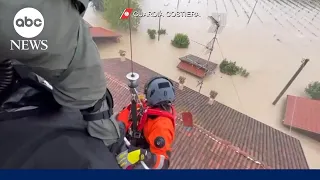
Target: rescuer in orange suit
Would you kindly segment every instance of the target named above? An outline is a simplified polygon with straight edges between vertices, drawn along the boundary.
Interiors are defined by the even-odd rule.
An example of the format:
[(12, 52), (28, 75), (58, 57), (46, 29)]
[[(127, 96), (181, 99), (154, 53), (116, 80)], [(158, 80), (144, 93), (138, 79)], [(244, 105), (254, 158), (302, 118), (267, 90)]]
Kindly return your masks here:
[[(143, 109), (140, 114), (138, 113), (138, 123), (136, 132), (132, 132), (131, 104), (127, 107), (120, 111), (116, 119), (120, 121), (125, 125), (128, 139), (131, 139), (132, 145), (123, 150), (117, 157), (118, 164), (124, 169), (169, 169), (169, 160), (171, 152), (171, 148), (175, 134), (175, 110), (172, 104), (175, 99), (175, 91), (172, 82), (168, 79), (164, 77), (155, 77), (148, 81), (145, 85), (144, 89), (145, 99), (143, 102)], [(138, 137), (132, 139), (132, 134), (138, 134)], [(140, 110), (141, 106), (137, 105), (137, 112)], [(139, 136), (140, 132), (142, 136)]]

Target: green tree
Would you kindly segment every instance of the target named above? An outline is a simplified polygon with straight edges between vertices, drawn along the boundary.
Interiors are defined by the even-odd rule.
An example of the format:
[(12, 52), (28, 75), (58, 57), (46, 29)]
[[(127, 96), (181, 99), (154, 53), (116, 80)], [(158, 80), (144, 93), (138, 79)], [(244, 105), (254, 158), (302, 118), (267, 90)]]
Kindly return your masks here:
[(147, 32), (150, 38), (151, 39), (155, 39), (156, 31), (157, 30), (152, 29), (148, 29), (148, 31)]
[(165, 35), (166, 33), (166, 29), (162, 29), (162, 28), (158, 30), (158, 35)]
[[(104, 0), (104, 5), (105, 9), (104, 12), (104, 17), (112, 27), (112, 28), (128, 30), (129, 29), (129, 25), (128, 20), (121, 20), (120, 17), (125, 9), (128, 8), (128, 1), (126, 0)], [(133, 11), (137, 11), (140, 15), (141, 14), (141, 10), (140, 5), (138, 0), (131, 0), (131, 3), (130, 8), (133, 8)], [(137, 29), (140, 23), (140, 17), (133, 17), (131, 13), (131, 25), (133, 30)]]
[(238, 74), (240, 70), (243, 70), (235, 64), (237, 63), (235, 62), (224, 60), (220, 63), (220, 72), (228, 75), (234, 75)]
[(179, 33), (177, 34), (176, 34), (174, 38), (171, 42), (172, 45), (178, 48), (188, 48), (188, 47), (190, 43), (188, 36), (185, 34)]
[(313, 99), (320, 100), (320, 82), (318, 81), (314, 82), (313, 82), (309, 84), (308, 85), (305, 90), (306, 93)]
[(235, 75), (239, 74), (244, 77), (248, 77), (250, 74), (247, 70), (242, 67), (237, 66), (236, 63), (236, 62), (229, 61), (225, 59), (220, 63), (219, 68), (220, 68), (220, 72), (228, 75)]

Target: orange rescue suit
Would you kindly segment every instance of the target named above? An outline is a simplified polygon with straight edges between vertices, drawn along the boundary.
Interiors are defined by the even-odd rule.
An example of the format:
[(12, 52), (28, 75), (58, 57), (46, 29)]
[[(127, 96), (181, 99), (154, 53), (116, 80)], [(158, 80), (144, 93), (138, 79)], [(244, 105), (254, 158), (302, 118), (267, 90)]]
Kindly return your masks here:
[[(158, 157), (161, 155), (164, 156), (167, 161), (168, 161), (170, 156), (172, 144), (175, 136), (175, 127), (174, 120), (171, 118), (164, 116), (157, 116), (159, 117), (149, 118), (149, 116), (143, 126), (143, 134), (146, 141), (149, 145), (150, 151), (152, 153)], [(125, 124), (127, 132), (131, 125), (130, 116), (130, 104), (129, 106), (118, 113), (117, 119)], [(164, 146), (160, 148), (157, 147), (155, 143), (156, 139), (160, 137), (161, 137), (163, 138), (165, 142)], [(155, 158), (158, 160), (154, 163), (154, 168), (157, 168), (161, 163), (159, 158)], [(169, 112), (165, 112), (163, 113), (167, 113)]]

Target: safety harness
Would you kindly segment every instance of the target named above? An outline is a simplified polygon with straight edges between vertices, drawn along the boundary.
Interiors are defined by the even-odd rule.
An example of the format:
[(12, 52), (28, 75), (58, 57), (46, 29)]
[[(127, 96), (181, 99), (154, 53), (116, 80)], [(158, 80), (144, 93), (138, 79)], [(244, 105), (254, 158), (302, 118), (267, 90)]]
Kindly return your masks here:
[(140, 119), (137, 130), (140, 131), (142, 131), (147, 120), (149, 116), (164, 117), (169, 118), (172, 122), (175, 128), (175, 120), (176, 114), (174, 106), (171, 106), (171, 111), (172, 113), (158, 109), (158, 108), (155, 109), (147, 107), (144, 111), (144, 112)]
[(129, 124), (128, 137), (130, 140), (131, 144), (134, 144), (144, 138), (142, 137), (144, 127), (149, 117), (164, 117), (168, 118), (172, 121), (174, 128), (175, 126), (175, 121), (176, 113), (175, 108), (172, 104), (171, 108), (171, 112), (164, 111), (159, 108), (152, 108), (148, 106), (147, 105), (146, 101), (142, 102), (143, 106), (144, 107), (136, 106), (138, 108), (135, 108), (138, 113), (137, 114), (137, 125), (135, 128), (132, 114), (132, 104), (126, 107), (130, 112), (131, 120)]

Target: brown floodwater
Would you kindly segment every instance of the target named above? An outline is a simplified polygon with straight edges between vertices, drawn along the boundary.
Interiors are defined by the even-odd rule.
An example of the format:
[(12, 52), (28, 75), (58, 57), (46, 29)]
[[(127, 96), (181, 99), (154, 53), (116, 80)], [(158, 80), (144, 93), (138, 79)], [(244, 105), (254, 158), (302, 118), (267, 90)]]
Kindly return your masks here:
[[(207, 31), (210, 24), (206, 17), (213, 13), (227, 13), (227, 22), (218, 37), (219, 46), (216, 42), (210, 61), (219, 63), (225, 58), (236, 62), (250, 72), (250, 76), (246, 78), (239, 76), (231, 76), (222, 75), (218, 70), (212, 75), (205, 78), (201, 93), (208, 96), (210, 91), (214, 90), (219, 93), (216, 100), (296, 138), (300, 140), (307, 158), (310, 168), (320, 168), (320, 143), (305, 136), (290, 130), (282, 125), (283, 111), (287, 94), (305, 96), (304, 89), (310, 82), (319, 80), (320, 74), (320, 43), (319, 39), (320, 33), (320, 1), (306, 0), (259, 0), (249, 24), (247, 23), (256, 0), (182, 0), (157, 0), (140, 0), (143, 12), (156, 11), (168, 12), (173, 11), (190, 11), (199, 13), (200, 17), (185, 18), (171, 17), (162, 17), (161, 22), (161, 27), (167, 30), (167, 35), (161, 36), (159, 40), (150, 40), (147, 33), (147, 29), (158, 29), (159, 18), (147, 17), (142, 18), (138, 31), (133, 34), (133, 60), (138, 63), (166, 76), (177, 80), (181, 75), (186, 77), (186, 86), (198, 91), (197, 83), (198, 79), (176, 69), (180, 57), (189, 54), (193, 54), (205, 59), (209, 58), (205, 48), (197, 43), (206, 44), (213, 38), (214, 34)], [(121, 49), (130, 52), (128, 33), (122, 32), (121, 43), (108, 43), (99, 45), (102, 58), (119, 57), (118, 51)], [(271, 105), (273, 101), (301, 64), (302, 58), (310, 58), (309, 62), (275, 107)], [(175, 33), (184, 33), (188, 35), (191, 41), (189, 49), (176, 49), (169, 44)], [(100, 14), (89, 8), (85, 16), (86, 20), (94, 26), (110, 27)], [(127, 53), (127, 59), (131, 54)]]

